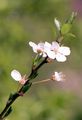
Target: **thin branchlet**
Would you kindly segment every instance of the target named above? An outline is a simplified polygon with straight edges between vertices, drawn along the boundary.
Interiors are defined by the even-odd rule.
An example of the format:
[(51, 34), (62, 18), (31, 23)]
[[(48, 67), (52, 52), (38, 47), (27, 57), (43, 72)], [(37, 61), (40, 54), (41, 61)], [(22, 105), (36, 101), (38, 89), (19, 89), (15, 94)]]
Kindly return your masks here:
[(31, 87), (32, 83), (30, 81), (31, 77), (42, 65), (46, 63), (46, 61), (47, 57), (34, 69), (32, 69), (31, 73), (28, 78), (28, 79), (24, 85), (18, 90), (20, 91), (18, 91), (12, 95), (12, 98), (10, 100), (8, 99), (5, 107), (1, 113), (0, 114), (0, 120), (3, 120), (4, 118), (4, 116), (9, 108), (15, 101), (18, 97), (23, 96), (27, 90), (24, 92), (23, 89), (26, 85), (30, 85), (30, 87), (28, 89)]

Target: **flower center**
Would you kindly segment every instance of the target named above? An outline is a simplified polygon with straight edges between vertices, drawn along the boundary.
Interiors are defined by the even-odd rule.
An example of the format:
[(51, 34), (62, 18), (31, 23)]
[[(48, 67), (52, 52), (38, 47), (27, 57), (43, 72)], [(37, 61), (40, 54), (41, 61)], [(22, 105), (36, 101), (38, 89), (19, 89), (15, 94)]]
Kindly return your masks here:
[(41, 53), (42, 51), (39, 47), (37, 50), (38, 53)]

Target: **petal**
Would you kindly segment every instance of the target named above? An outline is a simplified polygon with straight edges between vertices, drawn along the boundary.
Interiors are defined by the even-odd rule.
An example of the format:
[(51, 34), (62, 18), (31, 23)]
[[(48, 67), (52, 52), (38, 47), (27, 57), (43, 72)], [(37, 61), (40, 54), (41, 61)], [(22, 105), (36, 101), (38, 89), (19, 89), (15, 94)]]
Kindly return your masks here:
[(44, 51), (46, 54), (49, 50), (50, 52), (51, 46), (51, 44), (47, 42), (45, 42), (44, 47)]
[(22, 78), (20, 72), (16, 70), (12, 70), (14, 71), (11, 71), (11, 74), (12, 78), (16, 80), (16, 81), (20, 81)]
[(65, 47), (61, 46), (58, 51), (62, 54), (68, 56), (66, 55), (70, 55), (71, 52), (69, 47)]
[(51, 44), (47, 42), (45, 42), (44, 47), (50, 48), (51, 46)]
[(66, 57), (63, 55), (59, 53), (56, 55), (56, 60), (59, 62), (65, 62), (66, 61)]
[(52, 42), (51, 50), (55, 50), (54, 49), (56, 50), (59, 49), (60, 46), (59, 45), (57, 42)]
[(37, 53), (37, 45), (33, 42), (29, 42), (29, 44), (33, 49), (34, 52)]
[(65, 80), (64, 77), (65, 77), (62, 72), (55, 72), (54, 74), (56, 82), (57, 81), (64, 81)]
[(44, 43), (40, 43), (37, 45), (37, 49), (43, 51), (44, 49)]
[(58, 72), (55, 72), (55, 80), (57, 81), (61, 81), (61, 77)]
[(47, 50), (47, 54), (49, 58), (54, 59), (56, 58), (55, 52), (49, 50), (48, 52)]
[(51, 44), (47, 42), (45, 42), (44, 47), (44, 52), (45, 52), (51, 49)]
[(39, 47), (44, 48), (44, 43), (40, 42), (38, 45)]
[(33, 42), (30, 41), (29, 44), (31, 47), (36, 47), (37, 45)]

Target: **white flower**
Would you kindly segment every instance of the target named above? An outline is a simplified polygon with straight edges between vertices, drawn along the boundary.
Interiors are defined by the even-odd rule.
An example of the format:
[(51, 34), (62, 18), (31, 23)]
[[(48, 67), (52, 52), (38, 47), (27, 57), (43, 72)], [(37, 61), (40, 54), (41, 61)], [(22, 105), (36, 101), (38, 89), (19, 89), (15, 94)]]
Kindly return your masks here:
[(25, 76), (22, 77), (19, 71), (15, 70), (12, 70), (11, 73), (12, 78), (17, 81), (21, 84), (24, 84), (26, 82), (25, 77)]
[(32, 48), (35, 53), (38, 53), (44, 57), (48, 56), (47, 55), (47, 52), (51, 51), (50, 50), (51, 44), (47, 42), (43, 43), (39, 43), (38, 45), (33, 42), (29, 42), (29, 44)]
[(69, 47), (64, 46), (60, 46), (57, 42), (52, 42), (51, 49), (51, 51), (47, 51), (47, 55), (50, 57), (48, 58), (55, 59), (59, 62), (63, 62), (66, 61), (66, 56), (70, 55), (70, 51), (71, 52)]
[(53, 80), (60, 81), (64, 81), (65, 79), (65, 75), (61, 72), (54, 72), (54, 74), (53, 74), (51, 79)]
[(64, 46), (60, 46), (57, 42), (52, 42), (52, 44), (51, 44), (47, 42), (43, 43), (39, 43), (37, 46), (35, 43), (31, 42), (29, 42), (29, 45), (34, 49), (32, 50), (36, 53), (38, 53), (44, 57), (48, 56), (50, 59), (55, 59), (59, 62), (63, 62), (66, 61), (66, 56), (70, 55), (70, 51), (71, 52), (69, 47)]
[(54, 22), (58, 30), (60, 30), (60, 23), (55, 17)]

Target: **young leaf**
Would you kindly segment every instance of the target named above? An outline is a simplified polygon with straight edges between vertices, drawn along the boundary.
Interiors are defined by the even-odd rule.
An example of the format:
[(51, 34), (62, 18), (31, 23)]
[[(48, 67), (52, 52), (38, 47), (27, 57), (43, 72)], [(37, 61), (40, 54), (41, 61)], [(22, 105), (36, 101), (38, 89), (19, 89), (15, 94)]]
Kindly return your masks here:
[(71, 24), (63, 24), (63, 26), (61, 28), (61, 32), (63, 35), (69, 33), (69, 32), (71, 28)]
[(60, 27), (61, 27), (60, 23), (55, 17), (54, 22), (58, 31), (60, 31)]
[(72, 33), (68, 33), (67, 35), (74, 38), (77, 37)]
[(77, 15), (77, 12), (72, 12), (71, 17), (70, 15), (69, 19), (67, 19), (66, 23), (72, 24), (74, 20)]

